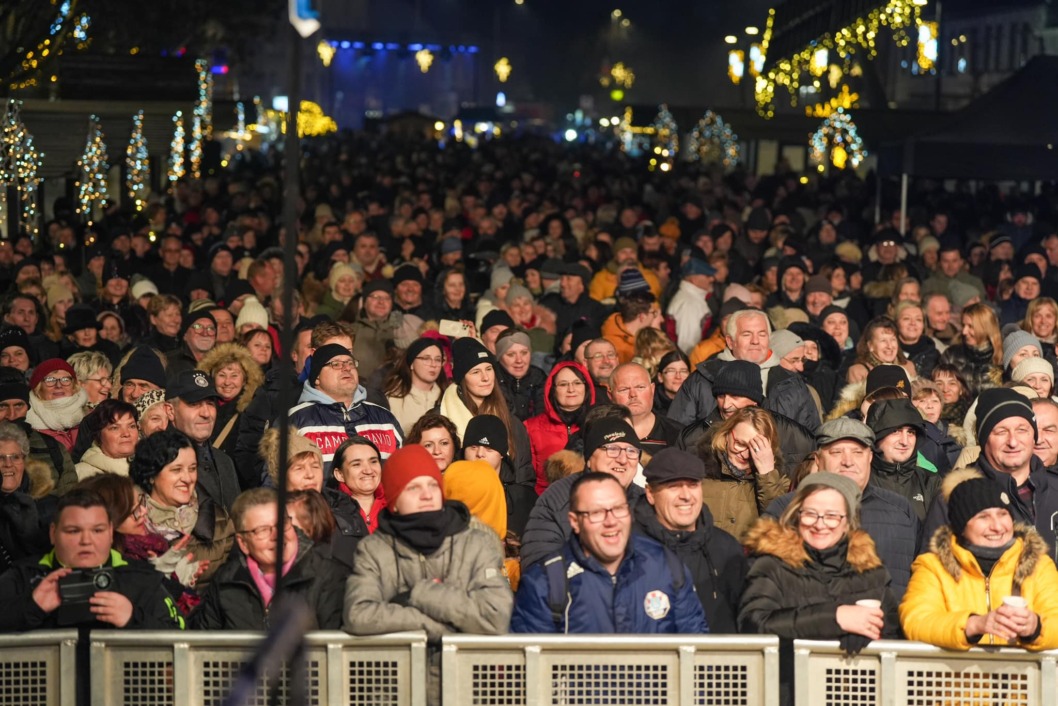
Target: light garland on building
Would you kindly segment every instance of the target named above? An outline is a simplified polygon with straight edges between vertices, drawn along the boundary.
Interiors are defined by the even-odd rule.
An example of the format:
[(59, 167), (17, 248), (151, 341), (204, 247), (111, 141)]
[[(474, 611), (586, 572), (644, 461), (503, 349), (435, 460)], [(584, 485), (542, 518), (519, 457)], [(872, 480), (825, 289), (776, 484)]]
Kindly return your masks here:
[(14, 60), (17, 62), (5, 79), (10, 90), (17, 90), (40, 85), (40, 73), (48, 62), (62, 54), (68, 39), (72, 38), (75, 49), (82, 50), (88, 47), (91, 41), (88, 32), (92, 20), (86, 13), (76, 14), (78, 0), (49, 0), (50, 5), (55, 8), (56, 15), (49, 25), (47, 35), (31, 48), (17, 50), (26, 52)]
[(171, 185), (186, 176), (185, 155), (185, 132), (182, 111), (177, 111), (173, 116), (174, 131), (168, 164), (168, 180)]
[(678, 127), (667, 106), (663, 104), (659, 108), (659, 112), (651, 125), (654, 129), (653, 148), (653, 154), (650, 160), (650, 169), (658, 168), (665, 172), (670, 171), (679, 152), (679, 138)]
[[(878, 7), (846, 26), (824, 34), (793, 55), (775, 60), (767, 71), (756, 79), (755, 90), (758, 112), (767, 119), (774, 116), (776, 87), (782, 87), (789, 93), (791, 105), (797, 105), (797, 95), (804, 76), (821, 76), (828, 71), (820, 64), (825, 50), (828, 64), (838, 64), (846, 73), (851, 67), (853, 60), (859, 57), (871, 59), (877, 55), (877, 40), (883, 27), (893, 31), (893, 39), (898, 46), (907, 46), (911, 39), (908, 30), (917, 27), (921, 21), (919, 4), (914, 0), (890, 0), (884, 6)], [(774, 27), (775, 13), (774, 7), (769, 13), (762, 45), (763, 54), (767, 54)]]
[(416, 62), (422, 74), (424, 74), (428, 72), (434, 61), (434, 54), (428, 49), (424, 48), (417, 51), (414, 56)]
[(738, 137), (722, 117), (709, 109), (691, 131), (687, 143), (688, 156), (691, 161), (716, 162), (727, 168), (737, 167), (741, 159), (741, 148), (738, 142)]
[(149, 155), (146, 138), (143, 132), (144, 111), (140, 110), (133, 117), (133, 125), (129, 143), (126, 150), (126, 189), (132, 200), (137, 211), (143, 210), (150, 188), (150, 170)]
[(505, 83), (508, 79), (512, 70), (512, 65), (507, 57), (502, 57), (496, 61), (493, 67), (497, 77), (501, 83)]
[(825, 119), (817, 131), (810, 136), (810, 160), (817, 165), (818, 172), (825, 172), (828, 159), (833, 166), (842, 170), (850, 166), (856, 169), (867, 155), (855, 124), (849, 114), (842, 108), (838, 108), (835, 112)]
[(89, 224), (94, 218), (93, 212), (96, 204), (100, 204), (107, 196), (107, 173), (109, 168), (107, 151), (98, 116), (92, 114), (89, 118), (89, 127), (84, 150), (78, 162), (78, 176), (77, 185), (78, 213), (82, 215)]
[(200, 119), (200, 127), (205, 140), (212, 140), (213, 92), (213, 81), (208, 60), (200, 59), (195, 62), (198, 79), (198, 97), (193, 114)]

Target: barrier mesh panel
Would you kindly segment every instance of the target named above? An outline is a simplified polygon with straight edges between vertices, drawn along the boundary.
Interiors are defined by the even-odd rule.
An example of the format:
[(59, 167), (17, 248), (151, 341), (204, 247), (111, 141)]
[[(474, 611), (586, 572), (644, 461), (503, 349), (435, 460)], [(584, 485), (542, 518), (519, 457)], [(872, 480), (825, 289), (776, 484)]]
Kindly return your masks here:
[(730, 664), (712, 665), (699, 665), (694, 667), (694, 703), (698, 706), (748, 706), (749, 702), (748, 669), (747, 665)]
[(401, 685), (399, 679), (399, 663), (395, 660), (357, 660), (349, 663), (348, 684), (348, 704), (370, 704), (374, 706), (397, 706), (401, 703), (400, 699)]
[(134, 661), (122, 661), (121, 703), (131, 706), (169, 706), (173, 704), (173, 667), (171, 661)]
[(669, 668), (662, 664), (570, 664), (552, 666), (552, 701), (572, 706), (659, 706), (668, 702)]
[(525, 669), (524, 665), (506, 664), (488, 664), (483, 663), (471, 665), (471, 706), (522, 706), (526, 703), (525, 686)]
[(0, 703), (4, 706), (23, 706), (39, 704), (43, 706), (48, 703), (48, 678), (47, 661), (13, 661), (0, 664)]
[[(202, 663), (202, 706), (222, 706), (245, 663), (241, 661), (229, 660), (207, 660)], [(319, 704), (321, 696), (320, 672), (319, 661), (307, 661), (305, 672), (307, 680), (305, 692), (308, 704)], [(267, 676), (256, 684), (255, 690), (246, 703), (252, 706), (269, 706), (269, 684), (271, 680)], [(290, 697), (290, 669), (284, 669), (278, 680), (278, 695), (281, 703), (288, 701)]]
[(938, 669), (908, 670), (906, 678), (907, 706), (931, 706), (938, 703), (957, 703), (963, 706), (991, 706), (995, 704), (1003, 704), (1007, 706), (1027, 706), (1030, 702), (1030, 680), (1028, 674), (984, 674), (974, 671), (956, 672)]
[(827, 668), (824, 675), (825, 703), (829, 705), (842, 706), (875, 706), (878, 700), (877, 671), (872, 668), (848, 667), (850, 668)]

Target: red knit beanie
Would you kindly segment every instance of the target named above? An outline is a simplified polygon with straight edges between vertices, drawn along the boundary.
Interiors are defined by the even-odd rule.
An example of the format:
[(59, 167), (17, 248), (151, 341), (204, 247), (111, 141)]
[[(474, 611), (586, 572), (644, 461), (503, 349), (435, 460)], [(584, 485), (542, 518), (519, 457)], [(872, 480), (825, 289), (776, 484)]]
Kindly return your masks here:
[(72, 367), (64, 360), (60, 358), (53, 358), (41, 362), (34, 370), (29, 382), (29, 386), (31, 390), (35, 389), (43, 380), (51, 374), (57, 371), (62, 371), (67, 373), (76, 381), (77, 377)]
[(409, 444), (399, 449), (391, 455), (384, 465), (381, 476), (381, 483), (388, 503), (387, 507), (391, 511), (395, 510), (397, 498), (408, 484), (417, 477), (426, 476), (435, 479), (443, 492), (443, 479), (435, 461), (431, 455), (423, 446), (416, 444)]

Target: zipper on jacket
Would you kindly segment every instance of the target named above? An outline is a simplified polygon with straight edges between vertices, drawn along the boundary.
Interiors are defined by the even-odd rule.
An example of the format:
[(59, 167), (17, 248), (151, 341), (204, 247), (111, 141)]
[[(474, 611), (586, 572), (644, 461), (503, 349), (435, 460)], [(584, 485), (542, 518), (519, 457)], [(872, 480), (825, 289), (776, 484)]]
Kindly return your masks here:
[[(987, 613), (992, 611), (991, 597), (990, 592), (990, 571), (989, 575), (985, 577), (986, 612)], [(989, 634), (990, 644), (996, 644), (994, 635)]]

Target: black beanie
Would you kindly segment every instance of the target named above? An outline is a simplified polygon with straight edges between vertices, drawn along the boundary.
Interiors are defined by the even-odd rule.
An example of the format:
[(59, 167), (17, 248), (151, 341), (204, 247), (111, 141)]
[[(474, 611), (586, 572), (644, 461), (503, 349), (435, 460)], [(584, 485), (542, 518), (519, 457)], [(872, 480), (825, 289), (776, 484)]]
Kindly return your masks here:
[(948, 520), (953, 533), (957, 536), (961, 536), (967, 524), (974, 516), (983, 511), (992, 508), (1001, 508), (1009, 510), (1011, 504), (1009, 496), (994, 481), (984, 478), (973, 478), (962, 482), (955, 486), (948, 499)]
[(509, 449), (507, 429), (499, 418), (493, 415), (484, 414), (473, 417), (467, 425), (463, 438), (463, 447), (475, 446), (484, 446), (492, 449), (504, 456), (508, 455)]
[(571, 328), (572, 334), (570, 349), (571, 353), (575, 353), (581, 344), (588, 342), (602, 336), (601, 331), (599, 326), (585, 319), (579, 319), (573, 323)]
[(484, 333), (494, 326), (502, 325), (508, 328), (513, 328), (515, 324), (510, 314), (503, 310), (495, 309), (486, 314), (482, 320), (481, 333)]
[(468, 372), (474, 367), (482, 363), (491, 363), (495, 369), (497, 365), (496, 359), (479, 340), (469, 337), (462, 337), (454, 340), (452, 344), (452, 364), (453, 370), (452, 379), (455, 384), (459, 384)]
[(1033, 429), (1035, 440), (1039, 434), (1033, 409), (1029, 400), (1021, 394), (1009, 388), (992, 388), (981, 393), (978, 399), (976, 411), (977, 418), (976, 427), (977, 437), (979, 445), (984, 446), (991, 432), (998, 423), (1005, 419), (1012, 417), (1021, 417), (1029, 421)]
[(150, 347), (142, 346), (135, 349), (121, 369), (121, 380), (122, 384), (132, 379), (144, 380), (155, 385), (159, 388), (166, 388), (166, 374), (160, 358)]
[(430, 347), (436, 347), (442, 352), (442, 359), (444, 356), (444, 347), (437, 339), (426, 337), (422, 337), (413, 341), (408, 347), (405, 352), (405, 359), (408, 366), (410, 367), (414, 361), (422, 352)]
[(0, 383), (0, 402), (17, 399), (29, 404), (29, 388), (26, 382), (22, 381), (5, 381)]
[(595, 451), (604, 445), (616, 442), (622, 442), (630, 444), (636, 448), (641, 449), (640, 441), (633, 428), (624, 419), (608, 418), (603, 418), (595, 421), (587, 426), (584, 438), (584, 459), (589, 460)]
[(351, 350), (339, 344), (334, 343), (330, 343), (317, 348), (313, 353), (311, 357), (311, 364), (310, 373), (308, 379), (310, 385), (315, 386), (324, 366), (337, 356), (352, 356)]
[(727, 363), (722, 369), (713, 385), (713, 393), (714, 397), (724, 394), (734, 395), (751, 399), (757, 404), (761, 404), (764, 398), (760, 365), (747, 361), (735, 360)]

